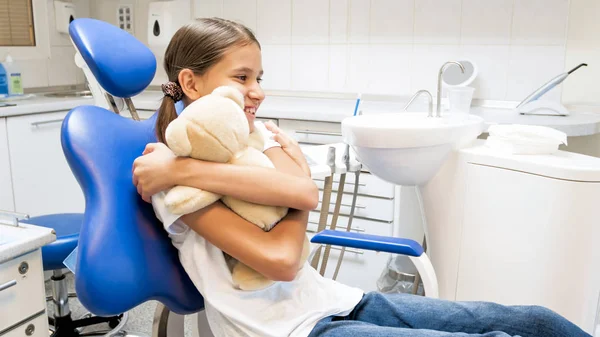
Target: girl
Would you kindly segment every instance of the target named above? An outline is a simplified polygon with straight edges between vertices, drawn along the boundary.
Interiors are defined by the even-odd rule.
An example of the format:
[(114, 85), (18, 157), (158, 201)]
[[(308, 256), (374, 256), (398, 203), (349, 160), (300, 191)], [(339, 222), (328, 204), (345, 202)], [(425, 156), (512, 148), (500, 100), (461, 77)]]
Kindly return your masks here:
[[(260, 45), (252, 32), (242, 25), (226, 20), (213, 18), (198, 20), (179, 29), (173, 37), (165, 53), (164, 65), (169, 81), (163, 88), (164, 96), (156, 126), (159, 143), (149, 144), (141, 157), (136, 160), (133, 167), (134, 183), (144, 200), (151, 201), (158, 216), (179, 252), (181, 263), (204, 298), (210, 327), (215, 337), (352, 336), (409, 336), (418, 337), (455, 336), (590, 337), (571, 322), (548, 310), (537, 306), (510, 307), (480, 302), (460, 303), (401, 294), (367, 293), (322, 277), (307, 262), (303, 267), (299, 264), (309, 211), (317, 207), (318, 191), (310, 176), (310, 171), (298, 144), (272, 124), (265, 125), (255, 121), (256, 112), (265, 96), (259, 84), (263, 75)], [(174, 104), (181, 99), (186, 106), (221, 85), (235, 86), (245, 95), (245, 112), (250, 128), (261, 127), (268, 135), (264, 151), (277, 168), (243, 167), (176, 157), (164, 144), (164, 133), (168, 123), (177, 117)], [(178, 217), (168, 212), (163, 201), (163, 191), (175, 185), (187, 185), (256, 203), (289, 207), (290, 213), (270, 232), (265, 232), (235, 214), (219, 202), (194, 213)], [(223, 251), (277, 282), (265, 289), (251, 292), (238, 290), (233, 287), (230, 273), (223, 256)]]

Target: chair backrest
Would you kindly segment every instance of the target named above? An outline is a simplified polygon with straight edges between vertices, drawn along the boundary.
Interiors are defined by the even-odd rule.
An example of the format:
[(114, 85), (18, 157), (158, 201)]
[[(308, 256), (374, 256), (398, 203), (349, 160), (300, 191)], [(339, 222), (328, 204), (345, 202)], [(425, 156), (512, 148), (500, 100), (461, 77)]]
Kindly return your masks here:
[[(70, 111), (63, 122), (62, 131), (62, 147), (68, 163), (83, 191), (86, 202), (84, 218), (79, 238), (76, 273), (76, 289), (80, 301), (91, 312), (98, 315), (113, 315), (122, 313), (148, 300), (158, 300), (167, 306), (171, 311), (182, 314), (197, 312), (204, 307), (203, 299), (180, 264), (178, 254), (154, 213), (151, 205), (140, 198), (132, 182), (132, 164), (148, 143), (156, 141), (154, 126), (157, 114), (145, 121), (135, 121), (98, 106), (80, 106)], [(148, 86), (154, 75), (155, 67), (146, 58), (148, 49), (139, 41), (117, 27), (91, 19), (77, 19), (72, 22), (70, 28), (71, 36), (99, 83), (110, 93), (118, 97), (130, 97), (140, 92)], [(110, 46), (116, 46), (118, 53), (112, 54)], [(122, 49), (125, 45), (132, 47), (129, 51)]]

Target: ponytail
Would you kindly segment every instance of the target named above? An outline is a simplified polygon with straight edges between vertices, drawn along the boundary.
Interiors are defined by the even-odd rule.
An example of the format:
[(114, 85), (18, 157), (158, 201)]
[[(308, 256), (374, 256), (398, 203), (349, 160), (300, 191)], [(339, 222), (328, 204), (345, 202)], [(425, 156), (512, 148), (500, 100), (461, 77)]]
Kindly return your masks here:
[(161, 105), (159, 109), (156, 124), (156, 136), (159, 142), (166, 143), (166, 138), (165, 133), (168, 126), (171, 122), (177, 118), (177, 114), (174, 100), (169, 96), (165, 96), (162, 101)]

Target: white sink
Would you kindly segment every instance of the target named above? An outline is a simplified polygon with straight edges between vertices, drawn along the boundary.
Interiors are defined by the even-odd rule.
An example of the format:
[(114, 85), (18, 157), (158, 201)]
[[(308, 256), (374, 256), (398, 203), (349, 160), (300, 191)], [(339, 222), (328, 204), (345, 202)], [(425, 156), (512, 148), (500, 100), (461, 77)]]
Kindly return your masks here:
[(480, 117), (472, 115), (460, 116), (427, 117), (427, 113), (403, 112), (393, 113), (370, 114), (346, 118), (342, 122), (342, 133), (344, 142), (352, 146), (361, 162), (375, 175), (386, 181), (403, 186), (416, 186), (425, 184), (435, 175), (451, 151), (465, 146), (477, 138), (484, 131), (484, 120)]

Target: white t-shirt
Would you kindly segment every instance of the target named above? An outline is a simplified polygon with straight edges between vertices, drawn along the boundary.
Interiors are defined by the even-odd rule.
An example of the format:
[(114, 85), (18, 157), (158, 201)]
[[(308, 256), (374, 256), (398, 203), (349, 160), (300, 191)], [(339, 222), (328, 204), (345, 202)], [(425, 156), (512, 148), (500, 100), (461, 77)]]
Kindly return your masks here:
[[(244, 291), (234, 288), (231, 275), (222, 251), (200, 236), (167, 210), (164, 204), (164, 193), (160, 192), (151, 199), (157, 217), (161, 220), (173, 243), (179, 252), (179, 257), (183, 267), (205, 300), (205, 309), (210, 327), (215, 337), (240, 337), (244, 336), (269, 337), (282, 337), (286, 336), (301, 337), (308, 336), (318, 321), (330, 315), (347, 315), (363, 297), (362, 289), (351, 287), (323, 277), (306, 262), (304, 266), (298, 273), (295, 279), (289, 282), (276, 282), (267, 288), (256, 291)], [(271, 133), (259, 121), (255, 125), (265, 133), (265, 149), (280, 145), (270, 139)]]

